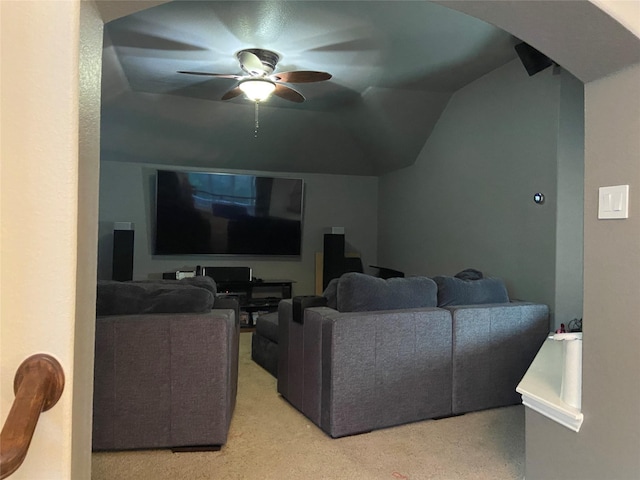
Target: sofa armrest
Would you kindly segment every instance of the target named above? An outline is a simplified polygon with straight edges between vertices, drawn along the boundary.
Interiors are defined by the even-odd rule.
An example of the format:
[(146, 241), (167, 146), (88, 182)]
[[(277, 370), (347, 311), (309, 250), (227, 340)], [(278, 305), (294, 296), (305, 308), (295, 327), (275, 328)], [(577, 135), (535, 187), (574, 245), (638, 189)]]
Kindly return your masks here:
[(216, 297), (214, 303), (214, 310), (227, 309), (233, 309), (235, 313), (235, 316), (239, 323), (240, 313), (238, 297), (233, 296), (220, 295)]
[(478, 410), (520, 403), (520, 397), (515, 389), (549, 332), (549, 308), (545, 305), (523, 302), (513, 302), (505, 304), (469, 305), (446, 308), (451, 312), (453, 325), (453, 413), (457, 414)]
[(98, 450), (110, 450), (177, 447), (199, 445), (221, 445), (226, 442), (228, 427), (234, 407), (237, 384), (237, 363), (238, 327), (234, 311), (229, 309), (215, 309), (208, 313), (196, 314), (153, 314), (97, 317), (95, 346), (93, 449)]
[(303, 334), (295, 340), (303, 342), (289, 359), (295, 358), (297, 375), (289, 378), (289, 393), (293, 395), (293, 404), (333, 438), (423, 419), (447, 415), (451, 412), (451, 320), (448, 311), (436, 308), (427, 308), (371, 312), (339, 312), (327, 307), (306, 308), (304, 325), (295, 324)]
[(277, 391), (285, 398), (299, 409), (298, 403), (295, 399), (296, 395), (292, 390), (296, 382), (300, 383), (301, 370), (297, 371), (299, 365), (301, 369), (302, 353), (301, 345), (302, 337), (302, 325), (293, 323), (293, 303), (292, 299), (282, 299), (278, 305), (278, 364)]
[(325, 297), (317, 295), (307, 295), (305, 296), (297, 296), (293, 297), (292, 304), (293, 309), (292, 312), (292, 320), (297, 323), (304, 323), (304, 312), (307, 308), (314, 307), (327, 306), (327, 300)]

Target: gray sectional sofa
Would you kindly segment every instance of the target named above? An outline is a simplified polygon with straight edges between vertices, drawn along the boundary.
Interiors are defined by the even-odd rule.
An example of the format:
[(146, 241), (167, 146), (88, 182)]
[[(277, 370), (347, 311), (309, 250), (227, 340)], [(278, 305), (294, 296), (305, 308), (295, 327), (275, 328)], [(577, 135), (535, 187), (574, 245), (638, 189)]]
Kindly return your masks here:
[(326, 291), (328, 306), (308, 308), (295, 319), (292, 300), (283, 300), (279, 306), (279, 343), (278, 392), (330, 436), (339, 437), (421, 420), (448, 416), (519, 403), (521, 398), (514, 390), (549, 332), (549, 311), (546, 305), (509, 301), (504, 285), (497, 279), (464, 279), (452, 277), (411, 277), (386, 280), (350, 272), (334, 282)]
[(236, 401), (238, 370), (239, 328), (237, 300), (215, 297), (215, 283), (206, 276), (187, 281), (135, 282), (98, 282), (95, 347), (93, 429), (93, 450), (115, 450), (161, 448), (180, 450), (217, 449), (225, 443)]

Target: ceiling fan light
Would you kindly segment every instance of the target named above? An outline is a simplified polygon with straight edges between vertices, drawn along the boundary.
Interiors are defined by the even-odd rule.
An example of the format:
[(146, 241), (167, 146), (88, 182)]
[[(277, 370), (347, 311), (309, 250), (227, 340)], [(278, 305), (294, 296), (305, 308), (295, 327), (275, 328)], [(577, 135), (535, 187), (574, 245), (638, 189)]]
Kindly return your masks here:
[(273, 93), (276, 87), (274, 83), (268, 80), (260, 79), (249, 79), (240, 83), (238, 87), (246, 96), (250, 100), (259, 102), (264, 101)]

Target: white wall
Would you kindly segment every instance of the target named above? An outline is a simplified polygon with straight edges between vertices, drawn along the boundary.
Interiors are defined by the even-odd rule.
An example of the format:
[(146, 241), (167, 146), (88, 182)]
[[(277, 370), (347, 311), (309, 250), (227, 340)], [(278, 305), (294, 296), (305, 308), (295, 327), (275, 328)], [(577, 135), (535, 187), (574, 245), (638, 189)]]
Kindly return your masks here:
[[(71, 478), (90, 478), (90, 451), (93, 363), (93, 329), (95, 314), (95, 288), (97, 231), (95, 223), (97, 212), (97, 151), (99, 103), (99, 65), (91, 62), (100, 56), (102, 24), (88, 2), (4, 2), (0, 3), (2, 41), (2, 101), (0, 106), (2, 129), (1, 219), (2, 223), (0, 275), (2, 298), (0, 313), (1, 417), (3, 424), (13, 401), (13, 379), (17, 368), (24, 359), (35, 353), (50, 353), (60, 361), (66, 376), (65, 390), (57, 405), (41, 416), (25, 461), (11, 479), (47, 480)], [(80, 34), (88, 54), (82, 60), (83, 90), (79, 92)], [(79, 167), (79, 141), (83, 155), (83, 168)], [(82, 124), (79, 123), (79, 100), (82, 104)]]
[[(530, 78), (518, 59), (455, 92), (414, 165), (409, 168), (383, 176), (380, 184), (379, 257), (382, 264), (410, 273), (452, 275), (465, 268), (476, 268), (488, 275), (505, 279), (511, 297), (547, 303), (553, 307), (555, 296), (555, 267), (557, 146), (560, 88), (560, 77), (548, 69)], [(543, 192), (547, 198), (543, 206), (533, 203), (534, 192)]]
[[(323, 235), (329, 227), (340, 226), (345, 228), (348, 251), (359, 253), (365, 266), (377, 263), (377, 211), (378, 179), (374, 177), (290, 173), (281, 175), (303, 179), (305, 183), (302, 253), (300, 257), (282, 258), (218, 256), (152, 256), (152, 251), (154, 172), (154, 168), (147, 165), (102, 160), (100, 180), (100, 222), (98, 272), (101, 279), (111, 279), (112, 239), (113, 223), (119, 221), (133, 222), (135, 226), (134, 269), (134, 279), (158, 277), (164, 272), (184, 268), (194, 269), (196, 265), (211, 266), (250, 266), (253, 270), (253, 276), (265, 279), (290, 279), (296, 282), (293, 287), (293, 295), (313, 294), (315, 289), (315, 253), (323, 250)], [(240, 173), (268, 173), (264, 172), (235, 172)]]

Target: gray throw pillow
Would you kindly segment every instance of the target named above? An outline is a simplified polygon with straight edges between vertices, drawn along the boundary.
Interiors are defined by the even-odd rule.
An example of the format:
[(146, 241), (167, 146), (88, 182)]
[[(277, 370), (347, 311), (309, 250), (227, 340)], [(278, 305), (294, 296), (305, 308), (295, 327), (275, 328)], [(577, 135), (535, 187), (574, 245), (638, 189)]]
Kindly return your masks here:
[(483, 278), (484, 276), (482, 272), (478, 270), (470, 268), (457, 273), (454, 277), (464, 280), (478, 280)]
[(174, 282), (179, 285), (189, 285), (197, 287), (204, 288), (210, 291), (213, 295), (217, 295), (217, 286), (214, 279), (208, 276), (199, 275), (194, 277), (188, 277), (178, 280), (165, 280), (162, 282)]
[(212, 310), (214, 303), (215, 296), (209, 289), (193, 286), (188, 284), (168, 281), (148, 282), (133, 282), (99, 281), (97, 286), (96, 312), (97, 316), (110, 315), (140, 314), (151, 313), (202, 313)]
[(459, 278), (447, 276), (437, 276), (433, 278), (438, 287), (437, 293), (438, 303), (438, 307), (484, 304), (503, 303), (508, 303), (509, 299), (506, 287), (501, 279), (495, 278), (484, 278), (477, 280), (464, 280)]
[(328, 307), (333, 309), (337, 309), (337, 289), (339, 278), (334, 278), (328, 283), (326, 288), (322, 294), (322, 296), (326, 298)]
[(437, 302), (437, 287), (434, 281), (427, 277), (400, 277), (385, 279), (359, 273), (346, 273), (340, 277), (337, 287), (337, 310), (344, 312), (393, 310), (400, 309), (430, 307), (435, 307)]
[(199, 275), (200, 276), (187, 277), (180, 279), (164, 279), (160, 280), (156, 279), (148, 280), (142, 280), (130, 281), (129, 283), (142, 284), (177, 285), (178, 287), (188, 285), (207, 289), (215, 296), (217, 293), (217, 285), (215, 281), (212, 277)]

